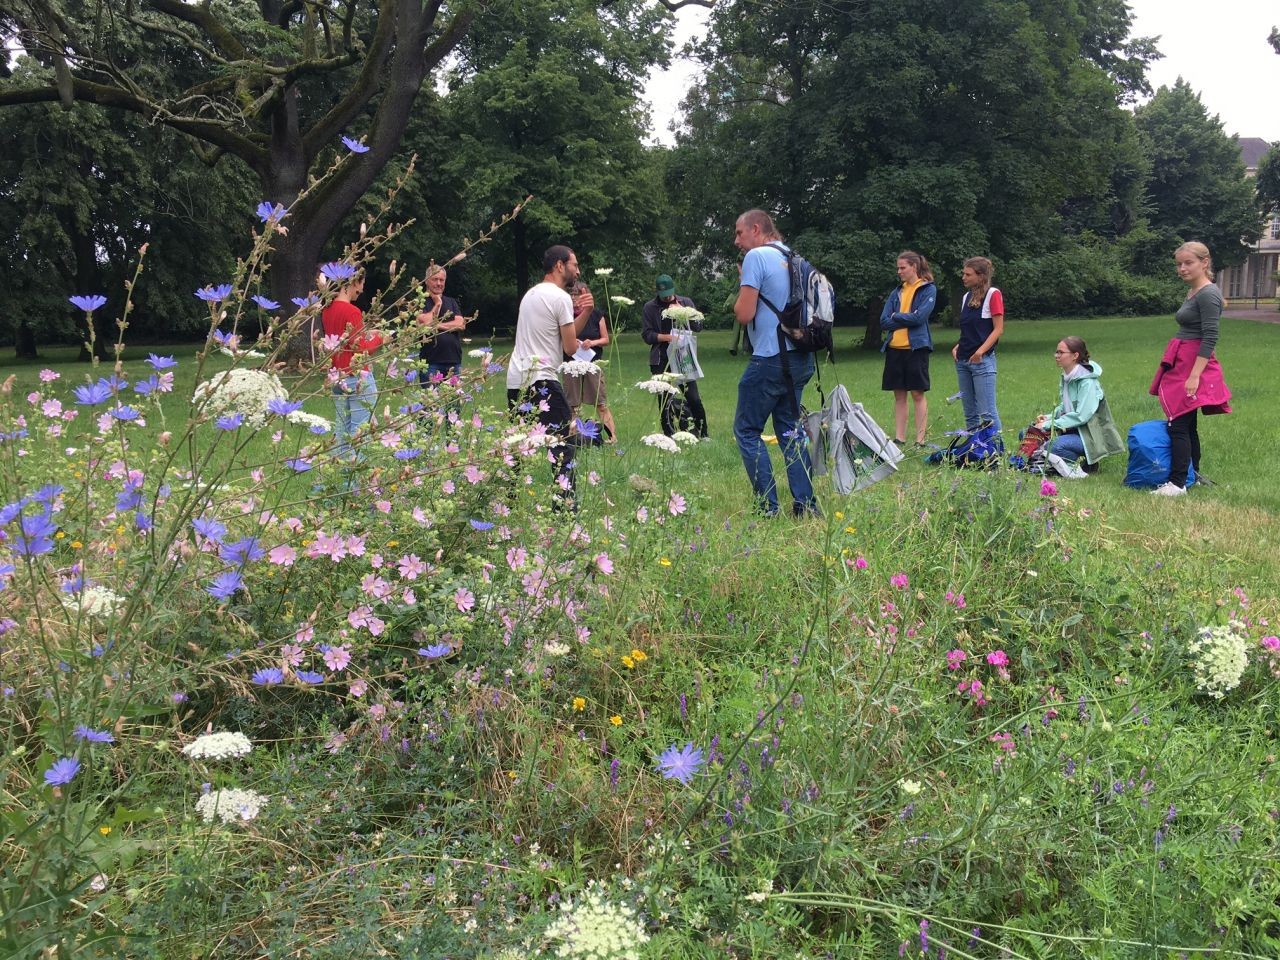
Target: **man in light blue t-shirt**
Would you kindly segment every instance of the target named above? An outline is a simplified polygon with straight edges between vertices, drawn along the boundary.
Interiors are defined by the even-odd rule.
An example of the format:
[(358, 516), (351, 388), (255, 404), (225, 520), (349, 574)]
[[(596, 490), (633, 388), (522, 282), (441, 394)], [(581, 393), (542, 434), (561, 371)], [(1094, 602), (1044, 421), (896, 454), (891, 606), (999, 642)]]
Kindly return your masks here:
[[(785, 334), (780, 340), (778, 312), (786, 305), (790, 289), (786, 247), (768, 213), (758, 209), (744, 212), (735, 224), (735, 245), (745, 252), (734, 313), (738, 323), (749, 327), (753, 353), (741, 378), (733, 430), (760, 511), (772, 517), (780, 510), (770, 456), (761, 434), (770, 415), (782, 450), (793, 502), (792, 511), (795, 516), (818, 513), (810, 477), (811, 465), (804, 428), (797, 416), (803, 389), (816, 370), (813, 354), (795, 352)], [(785, 356), (780, 355), (780, 345), (785, 348)]]

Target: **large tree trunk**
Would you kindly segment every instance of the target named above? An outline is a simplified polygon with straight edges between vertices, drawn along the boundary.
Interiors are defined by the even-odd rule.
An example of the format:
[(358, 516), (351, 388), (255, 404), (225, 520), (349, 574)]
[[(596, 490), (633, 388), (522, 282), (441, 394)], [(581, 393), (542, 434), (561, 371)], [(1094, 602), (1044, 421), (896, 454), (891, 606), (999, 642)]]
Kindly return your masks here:
[(516, 297), (518, 302), (529, 288), (529, 256), (526, 225), (522, 213), (512, 222), (513, 230), (516, 277)]
[(884, 300), (876, 300), (869, 304), (867, 308), (866, 332), (861, 346), (866, 350), (879, 350), (882, 342), (882, 332), (880, 322), (880, 316), (884, 306)]
[(38, 354), (33, 330), (24, 316), (20, 321), (15, 336), (15, 357), (19, 359), (38, 359)]

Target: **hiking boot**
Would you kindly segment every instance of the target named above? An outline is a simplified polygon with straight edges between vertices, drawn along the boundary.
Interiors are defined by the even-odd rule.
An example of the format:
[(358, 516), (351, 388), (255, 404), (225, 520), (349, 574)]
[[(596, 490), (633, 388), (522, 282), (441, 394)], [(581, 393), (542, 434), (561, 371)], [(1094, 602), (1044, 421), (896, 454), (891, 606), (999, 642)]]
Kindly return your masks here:
[(1060, 476), (1067, 479), (1077, 480), (1083, 479), (1088, 475), (1076, 463), (1069, 463), (1059, 455), (1051, 453), (1047, 455), (1047, 461)]
[(1167, 482), (1155, 488), (1152, 492), (1156, 496), (1172, 497), (1183, 496), (1187, 492), (1185, 487), (1178, 486), (1170, 482)]

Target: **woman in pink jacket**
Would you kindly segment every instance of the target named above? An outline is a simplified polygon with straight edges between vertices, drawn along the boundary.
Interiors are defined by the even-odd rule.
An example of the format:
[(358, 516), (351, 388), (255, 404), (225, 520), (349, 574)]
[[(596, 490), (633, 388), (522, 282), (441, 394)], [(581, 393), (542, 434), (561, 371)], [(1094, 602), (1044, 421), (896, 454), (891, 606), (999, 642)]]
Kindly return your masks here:
[(1157, 396), (1168, 420), (1171, 445), (1171, 470), (1169, 480), (1153, 491), (1157, 495), (1170, 497), (1185, 495), (1189, 465), (1194, 465), (1196, 474), (1200, 475), (1201, 449), (1197, 421), (1198, 410), (1208, 414), (1229, 413), (1231, 394), (1214, 353), (1218, 339), (1223, 300), (1220, 290), (1213, 282), (1214, 273), (1209, 251), (1203, 243), (1193, 241), (1181, 245), (1175, 253), (1177, 273), (1190, 287), (1186, 298), (1175, 314), (1179, 329), (1167, 346), (1150, 389), (1151, 394)]

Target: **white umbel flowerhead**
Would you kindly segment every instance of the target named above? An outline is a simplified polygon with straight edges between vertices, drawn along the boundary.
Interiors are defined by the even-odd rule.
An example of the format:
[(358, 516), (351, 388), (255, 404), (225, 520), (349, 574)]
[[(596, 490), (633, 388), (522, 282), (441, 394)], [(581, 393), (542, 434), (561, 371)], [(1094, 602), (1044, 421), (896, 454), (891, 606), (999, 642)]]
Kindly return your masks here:
[(202, 795), (196, 802), (196, 810), (207, 824), (217, 819), (226, 824), (252, 821), (256, 818), (268, 801), (268, 797), (255, 791), (234, 788), (230, 789), (212, 790)]
[(697, 436), (687, 431), (676, 431), (671, 438), (681, 445), (688, 446), (696, 445), (699, 441)]
[(77, 612), (87, 617), (105, 618), (116, 612), (124, 602), (123, 597), (108, 589), (97, 586), (90, 585), (83, 588), (79, 593), (71, 595), (63, 600), (64, 606), (73, 614)]
[(656, 377), (635, 383), (637, 388), (654, 395), (659, 395), (663, 394), (674, 395), (678, 394), (679, 390), (671, 383), (665, 380)]
[(566, 376), (581, 377), (593, 374), (598, 374), (601, 368), (595, 363), (590, 361), (572, 360), (563, 362), (560, 364), (558, 369), (560, 374)]
[(704, 315), (695, 308), (681, 305), (666, 307), (662, 314), (664, 318), (691, 325), (703, 321)]
[(1195, 638), (1187, 645), (1198, 690), (1220, 700), (1225, 694), (1239, 685), (1248, 661), (1247, 657), (1248, 641), (1243, 623), (1233, 620), (1224, 626), (1201, 627)]
[(204, 734), (193, 741), (182, 749), (182, 753), (193, 759), (219, 760), (247, 755), (252, 749), (252, 742), (241, 732), (221, 732)]
[(678, 444), (673, 438), (660, 433), (643, 436), (642, 441), (645, 445), (671, 453), (677, 453), (681, 450)]
[(650, 939), (630, 905), (610, 902), (600, 885), (592, 884), (581, 898), (562, 902), (560, 914), (547, 929), (546, 937), (554, 946), (553, 956), (569, 960), (639, 960), (641, 947)]

